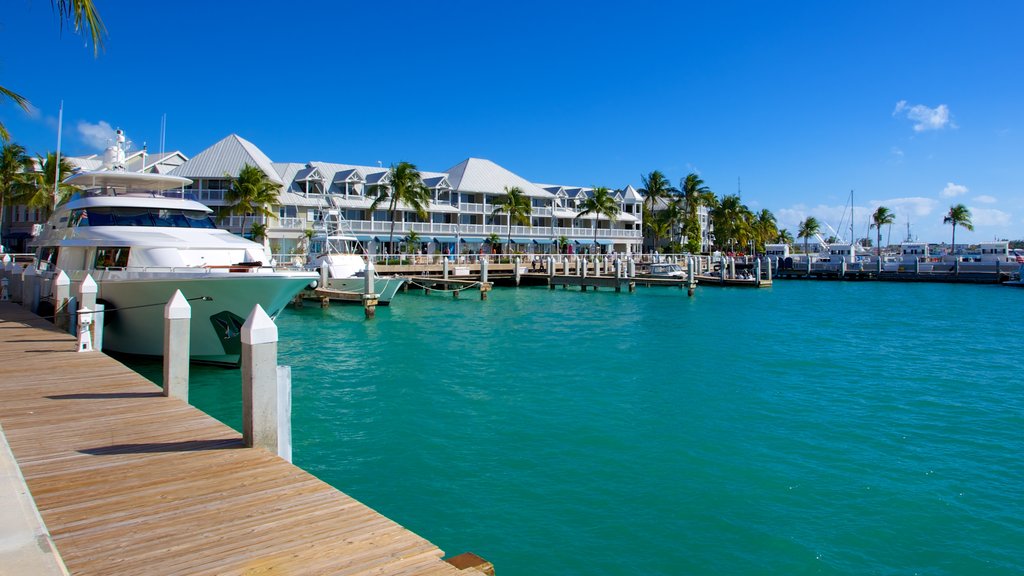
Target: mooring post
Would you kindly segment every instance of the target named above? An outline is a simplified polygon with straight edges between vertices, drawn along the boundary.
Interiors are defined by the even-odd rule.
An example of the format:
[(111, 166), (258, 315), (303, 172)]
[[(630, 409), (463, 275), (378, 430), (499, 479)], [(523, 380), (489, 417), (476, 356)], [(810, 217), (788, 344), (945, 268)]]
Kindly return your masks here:
[(9, 287), (10, 289), (10, 298), (13, 303), (22, 303), (22, 273), (23, 271), (20, 266), (13, 262), (11, 262), (11, 268), (10, 275), (11, 283)]
[(698, 260), (695, 256), (688, 259), (687, 266), (687, 282), (688, 290), (687, 288), (688, 297), (694, 296), (696, 283), (696, 272), (695, 268)]
[(292, 383), (291, 366), (279, 366), (277, 368), (277, 408), (278, 456), (290, 463), (292, 462), (292, 434), (291, 425), (292, 403)]
[(31, 264), (22, 271), (22, 307), (34, 313), (35, 313), (38, 306), (38, 271), (34, 264)]
[[(98, 287), (91, 275), (86, 275), (78, 288), (77, 305), (79, 312), (72, 324), (77, 327), (81, 319), (81, 310), (86, 308), (91, 311), (96, 309), (96, 304)], [(75, 333), (81, 332), (76, 328)]]
[(773, 267), (772, 260), (766, 257), (765, 260), (766, 263), (767, 277), (768, 282), (771, 283), (773, 279)]
[(243, 421), (243, 441), (247, 447), (260, 447), (280, 456), (284, 452), (279, 425), (279, 407), (281, 402), (279, 397), (277, 357), (278, 328), (258, 303), (252, 311), (241, 328), (241, 354)]
[(549, 280), (555, 275), (555, 271), (554, 258), (550, 254), (547, 258), (547, 268), (546, 268)]
[(364, 310), (364, 315), (366, 319), (371, 319), (375, 318), (375, 312), (376, 308), (379, 303), (379, 296), (375, 291), (375, 269), (373, 263), (367, 260), (364, 270), (364, 290), (361, 298)]
[(633, 257), (630, 257), (627, 264), (627, 269), (628, 277), (631, 279), (635, 278), (636, 272), (635, 261)]
[[(761, 275), (762, 270), (761, 265), (761, 261), (759, 257), (755, 261), (755, 270), (756, 286), (760, 287), (762, 282)], [(845, 261), (844, 263), (844, 269), (845, 267)], [(844, 270), (844, 276), (845, 274), (845, 268)]]
[(191, 315), (191, 306), (180, 290), (176, 290), (164, 307), (163, 378), (163, 396), (172, 397), (188, 402), (189, 390), (190, 323)]
[(563, 270), (563, 275), (568, 276), (570, 275), (570, 269), (569, 260), (568, 256), (563, 256), (562, 258)]
[(521, 260), (519, 256), (514, 257), (514, 280), (517, 287), (520, 285), (520, 280), (521, 276), (520, 267)]
[(449, 261), (447, 257), (442, 258), (442, 267), (443, 279), (447, 281), (449, 278)]
[(68, 321), (68, 302), (70, 298), (70, 278), (62, 269), (57, 275), (51, 286), (52, 290), (51, 294), (54, 302), (54, 314), (53, 321), (56, 327), (67, 330)]
[(486, 258), (481, 258), (480, 267), (480, 296), (481, 300), (487, 300), (487, 295), (491, 287), (488, 277), (488, 262)]

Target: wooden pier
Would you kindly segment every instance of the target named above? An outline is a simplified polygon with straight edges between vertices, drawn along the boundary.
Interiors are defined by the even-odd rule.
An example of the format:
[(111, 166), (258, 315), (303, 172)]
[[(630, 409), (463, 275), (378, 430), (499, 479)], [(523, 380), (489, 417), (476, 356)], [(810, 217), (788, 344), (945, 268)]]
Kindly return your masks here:
[(160, 388), (101, 352), (77, 353), (75, 339), (16, 305), (0, 302), (0, 423), (37, 507), (59, 553), (71, 574), (214, 574), (481, 575), (474, 566), (462, 570), (441, 559), (443, 552), (436, 546), (279, 457), (261, 449), (243, 447), (240, 434), (179, 399), (163, 397)]
[(584, 292), (589, 288), (596, 290), (600, 288), (612, 288), (617, 292), (621, 292), (623, 287), (627, 288), (629, 292), (634, 292), (636, 284), (632, 279), (609, 276), (586, 276), (564, 275), (555, 275), (550, 277), (549, 282), (550, 288), (553, 289), (557, 286), (567, 287), (571, 286), (578, 287)]

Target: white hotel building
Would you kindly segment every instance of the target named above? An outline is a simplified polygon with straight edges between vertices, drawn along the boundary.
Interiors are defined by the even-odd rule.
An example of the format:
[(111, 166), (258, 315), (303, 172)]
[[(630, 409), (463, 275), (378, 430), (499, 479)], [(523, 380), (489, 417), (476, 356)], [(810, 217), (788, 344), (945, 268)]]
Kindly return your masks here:
[[(485, 239), (496, 233), (505, 244), (509, 232), (507, 214), (494, 214), (493, 201), (516, 185), (532, 200), (531, 226), (512, 225), (511, 240), (518, 252), (543, 253), (555, 251), (558, 238), (565, 237), (574, 251), (594, 250), (594, 236), (601, 252), (636, 253), (642, 251), (642, 196), (631, 185), (613, 193), (621, 208), (615, 221), (592, 215), (576, 217), (591, 188), (533, 183), (486, 159), (470, 158), (443, 172), (421, 171), (422, 181), (432, 191), (426, 219), (420, 219), (411, 208), (397, 212), (394, 236), (397, 243), (412, 231), (419, 236), (423, 253), (475, 253), (484, 248)], [(377, 166), (361, 166), (322, 162), (292, 163), (273, 162), (253, 144), (232, 134), (169, 171), (194, 180), (189, 192), (216, 211), (230, 205), (224, 200), (230, 176), (237, 175), (245, 163), (256, 166), (281, 187), (273, 218), (254, 217), (266, 225), (268, 243), (276, 254), (301, 254), (306, 229), (320, 230), (322, 214), (335, 209), (369, 253), (383, 252), (392, 225), (385, 204), (370, 212), (375, 188), (388, 185), (388, 168)], [(225, 217), (221, 225), (237, 233), (241, 231), (242, 216)], [(252, 215), (246, 219), (246, 228), (253, 220)]]

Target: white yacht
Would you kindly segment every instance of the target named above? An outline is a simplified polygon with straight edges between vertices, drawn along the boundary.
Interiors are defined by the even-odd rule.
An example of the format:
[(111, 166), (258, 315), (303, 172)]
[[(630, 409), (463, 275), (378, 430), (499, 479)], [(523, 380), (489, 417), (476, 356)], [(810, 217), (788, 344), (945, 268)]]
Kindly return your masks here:
[[(363, 257), (355, 253), (358, 242), (357, 238), (345, 233), (342, 221), (336, 210), (329, 210), (324, 213), (322, 231), (311, 238), (310, 247), (311, 260), (307, 267), (320, 275), (322, 287), (339, 294), (337, 300), (358, 302), (360, 300), (346, 297), (360, 294), (364, 291), (366, 262)], [(388, 306), (405, 280), (399, 277), (381, 277), (374, 272), (374, 287), (380, 305)], [(303, 295), (312, 298), (320, 297), (308, 289)], [(323, 272), (326, 272), (326, 282), (323, 282)]]
[(235, 364), (240, 356), (240, 327), (257, 303), (274, 318), (298, 292), (317, 279), (310, 271), (274, 269), (266, 247), (217, 228), (206, 205), (186, 198), (183, 188), (192, 182), (177, 176), (119, 171), (117, 159), (123, 157), (123, 136), (119, 134), (119, 145), (107, 151), (106, 170), (77, 172), (64, 182), (84, 190), (57, 207), (34, 244), (40, 269), (62, 269), (77, 284), (89, 273), (98, 284), (98, 299), (105, 303), (104, 348), (123, 353), (158, 356), (162, 354), (164, 304), (180, 289), (192, 307), (190, 344), (194, 361)]

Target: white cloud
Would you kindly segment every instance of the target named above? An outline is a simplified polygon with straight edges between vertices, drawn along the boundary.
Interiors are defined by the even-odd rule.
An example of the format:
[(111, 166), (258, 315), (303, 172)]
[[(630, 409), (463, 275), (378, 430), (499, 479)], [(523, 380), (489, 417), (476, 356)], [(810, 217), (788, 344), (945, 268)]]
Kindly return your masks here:
[(941, 194), (944, 197), (949, 198), (958, 196), (966, 194), (969, 190), (966, 186), (956, 184), (952, 182), (948, 182)]
[(981, 195), (974, 197), (974, 201), (981, 203), (988, 204), (992, 204), (998, 201), (995, 197), (988, 195)]
[(882, 205), (890, 208), (897, 217), (897, 221), (905, 220), (907, 216), (913, 216), (915, 219), (931, 215), (935, 210), (937, 203), (935, 199), (920, 197), (905, 197), (903, 198), (895, 198), (879, 201), (876, 205)]
[(941, 104), (934, 108), (930, 108), (922, 104), (909, 105), (906, 100), (900, 100), (896, 105), (892, 113), (894, 117), (904, 116), (914, 122), (913, 128), (916, 133), (931, 130), (940, 130), (947, 127), (956, 128), (950, 117), (950, 111), (947, 105)]
[(970, 207), (971, 217), (972, 224), (976, 227), (995, 226), (1005, 226), (1011, 223), (1012, 215), (999, 209)]
[(890, 151), (893, 159), (896, 163), (900, 163), (903, 161), (905, 154), (903, 150), (898, 147), (893, 146)]
[(84, 121), (80, 121), (77, 125), (77, 129), (80, 139), (89, 147), (99, 150), (105, 149), (115, 138), (115, 131), (108, 122), (102, 120), (95, 124)]

